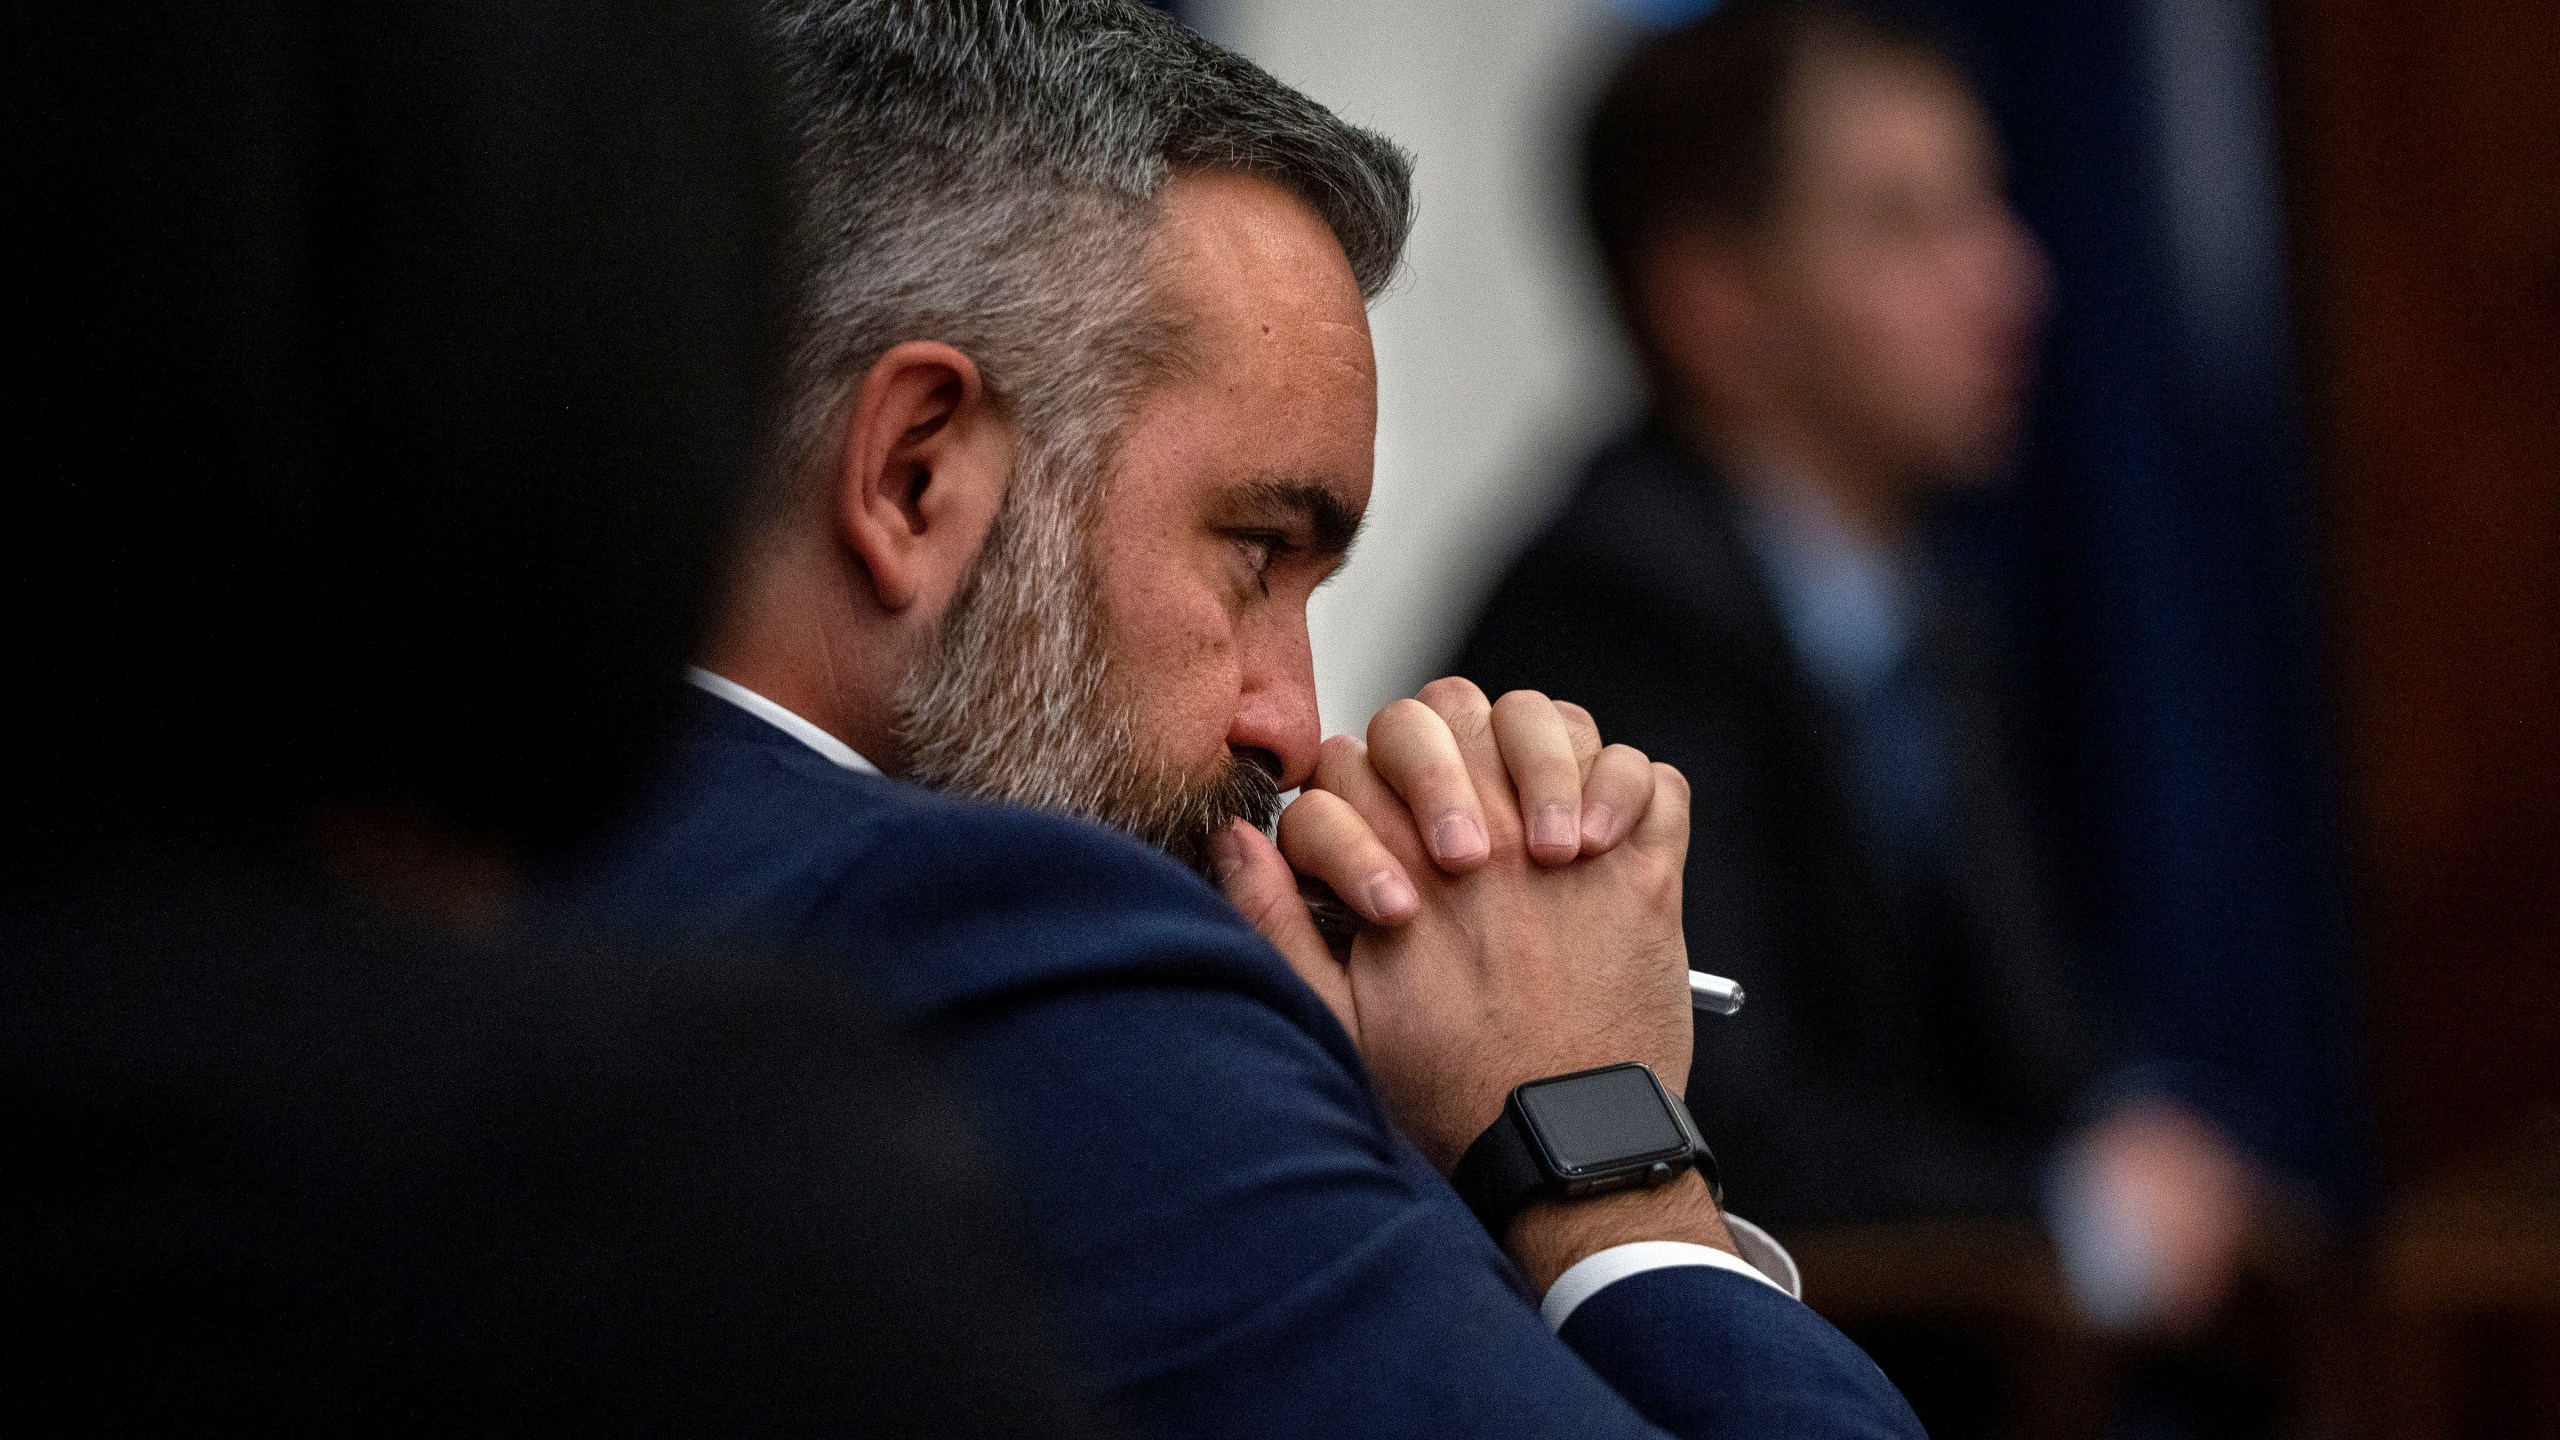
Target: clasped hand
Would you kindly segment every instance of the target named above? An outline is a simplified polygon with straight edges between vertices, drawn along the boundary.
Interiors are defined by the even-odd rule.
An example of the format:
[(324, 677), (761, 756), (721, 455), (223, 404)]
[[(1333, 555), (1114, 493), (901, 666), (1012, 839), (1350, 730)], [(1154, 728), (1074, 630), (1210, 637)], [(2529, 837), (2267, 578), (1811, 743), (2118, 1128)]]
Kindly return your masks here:
[[(1378, 713), (1363, 740), (1339, 736), (1325, 742), (1315, 775), (1280, 819), (1278, 845), (1240, 823), (1218, 840), (1215, 858), (1227, 896), (1331, 1008), (1357, 1045), (1390, 1112), (1444, 1172), (1499, 1113), (1510, 1088), (1537, 1077), (1637, 1059), (1676, 1092), (1686, 1084), (1692, 1028), (1679, 900), (1688, 834), (1688, 788), (1677, 772), (1624, 745), (1605, 745), (1587, 711), (1525, 690), (1492, 701), (1465, 679), (1444, 679)], [(1326, 882), (1368, 922), (1339, 960), (1318, 933), (1296, 883), (1298, 873)]]

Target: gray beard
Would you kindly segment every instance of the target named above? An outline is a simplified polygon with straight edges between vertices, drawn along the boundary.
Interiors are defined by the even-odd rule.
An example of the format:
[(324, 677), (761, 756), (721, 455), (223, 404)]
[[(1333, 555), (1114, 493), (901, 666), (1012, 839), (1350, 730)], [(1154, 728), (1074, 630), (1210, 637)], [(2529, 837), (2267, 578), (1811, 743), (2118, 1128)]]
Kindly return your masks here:
[(1209, 840), (1237, 818), (1268, 830), (1278, 812), (1277, 777), (1257, 762), (1232, 756), (1210, 776), (1183, 773), (1146, 746), (1131, 695), (1109, 662), (1085, 516), (1062, 485), (1028, 465), (1013, 483), (978, 559), (935, 636), (902, 678), (894, 698), (899, 761), (907, 777), (932, 788), (1088, 819), (1127, 831), (1207, 876)]

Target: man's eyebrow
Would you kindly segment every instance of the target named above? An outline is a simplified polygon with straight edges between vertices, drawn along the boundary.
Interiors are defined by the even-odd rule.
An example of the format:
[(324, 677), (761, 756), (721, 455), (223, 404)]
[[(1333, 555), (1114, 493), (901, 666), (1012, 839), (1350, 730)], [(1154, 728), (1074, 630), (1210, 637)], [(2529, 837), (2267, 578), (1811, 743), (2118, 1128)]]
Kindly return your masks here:
[(1274, 478), (1255, 481), (1242, 486), (1235, 491), (1237, 509), (1263, 515), (1304, 520), (1311, 533), (1310, 549), (1320, 557), (1347, 557), (1360, 531), (1364, 515), (1343, 502), (1333, 490), (1312, 481)]

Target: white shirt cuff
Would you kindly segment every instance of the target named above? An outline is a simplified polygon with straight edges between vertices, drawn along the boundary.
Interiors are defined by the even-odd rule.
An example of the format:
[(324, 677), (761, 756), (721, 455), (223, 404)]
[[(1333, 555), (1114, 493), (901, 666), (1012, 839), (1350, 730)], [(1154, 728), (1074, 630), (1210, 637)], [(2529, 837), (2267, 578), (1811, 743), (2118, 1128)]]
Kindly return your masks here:
[(1728, 1212), (1723, 1216), (1729, 1235), (1734, 1241), (1738, 1252), (1760, 1275), (1793, 1298), (1802, 1300), (1802, 1276), (1792, 1256), (1769, 1232), (1750, 1221)]
[(1560, 1330), (1574, 1311), (1584, 1302), (1614, 1283), (1648, 1271), (1679, 1266), (1704, 1266), (1738, 1273), (1799, 1299), (1801, 1280), (1791, 1256), (1758, 1226), (1728, 1215), (1727, 1228), (1748, 1260), (1722, 1250), (1689, 1242), (1649, 1241), (1620, 1245), (1589, 1255), (1568, 1269), (1550, 1288), (1541, 1305), (1542, 1314), (1552, 1329)]

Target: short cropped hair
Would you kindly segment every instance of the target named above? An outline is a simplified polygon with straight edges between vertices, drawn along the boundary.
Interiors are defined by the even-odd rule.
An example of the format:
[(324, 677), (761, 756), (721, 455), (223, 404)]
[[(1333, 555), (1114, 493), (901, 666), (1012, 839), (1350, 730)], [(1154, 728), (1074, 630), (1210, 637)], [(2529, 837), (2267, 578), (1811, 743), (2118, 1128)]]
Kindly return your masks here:
[(1785, 138), (1790, 102), (1808, 61), (1817, 57), (1874, 55), (1922, 61), (1962, 75), (1952, 53), (1926, 29), (1897, 13), (1838, 0), (1731, 0), (1702, 18), (1644, 42), (1617, 71), (1590, 113), (1580, 145), (1578, 181), (1585, 219), (1611, 284), (1624, 305), (1633, 268), (1648, 245), (1667, 232), (1695, 226), (1744, 231), (1766, 219), (1785, 178)]
[(799, 132), (796, 256), (801, 279), (792, 370), (775, 470), (777, 499), (804, 497), (824, 464), (854, 382), (895, 343), (939, 339), (972, 356), (998, 406), (1023, 433), (1038, 469), (1071, 477), (1097, 474), (1132, 401), (1176, 362), (1180, 331), (1143, 269), (1166, 182), (1185, 168), (1237, 172), (1270, 180), (1311, 205), (1341, 244), (1362, 295), (1373, 299), (1394, 275), (1412, 222), (1409, 159), (1386, 138), (1346, 123), (1270, 75), (1135, 0), (770, 0)]

